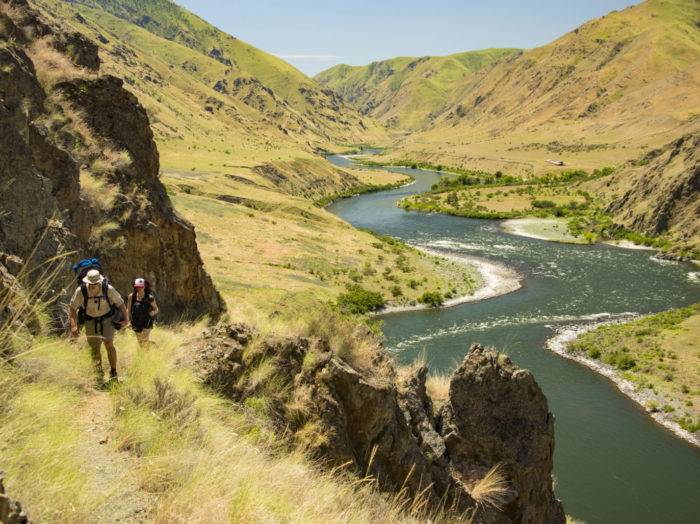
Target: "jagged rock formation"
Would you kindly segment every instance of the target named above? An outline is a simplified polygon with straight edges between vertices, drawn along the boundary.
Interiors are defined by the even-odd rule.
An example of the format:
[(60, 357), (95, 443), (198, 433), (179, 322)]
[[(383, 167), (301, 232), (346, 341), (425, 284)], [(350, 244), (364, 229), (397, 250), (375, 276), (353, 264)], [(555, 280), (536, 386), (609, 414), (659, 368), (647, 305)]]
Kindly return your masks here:
[(629, 228), (651, 235), (669, 232), (678, 239), (697, 243), (700, 232), (700, 132), (683, 136), (662, 148), (651, 151), (642, 159), (629, 163), (607, 180), (596, 182), (597, 190), (608, 195), (611, 201), (607, 210), (612, 214), (617, 222)]
[[(176, 214), (159, 179), (159, 157), (145, 110), (134, 96), (123, 88), (120, 78), (96, 75), (100, 63), (96, 45), (77, 33), (65, 33), (43, 21), (23, 0), (3, 0), (0, 4), (0, 185), (0, 211), (0, 262), (10, 256), (20, 258), (20, 264), (4, 265), (1, 270), (12, 275), (31, 256), (30, 266), (39, 265), (59, 253), (77, 251), (76, 257), (100, 255), (111, 279), (124, 293), (137, 273), (152, 281), (160, 296), (165, 316), (194, 317), (206, 313), (219, 314), (223, 304), (203, 266), (197, 248), (193, 226)], [(50, 294), (71, 285), (71, 276), (66, 269)]]
[(20, 503), (11, 499), (6, 493), (4, 485), (4, 475), (0, 470), (0, 523), (5, 524), (27, 524), (30, 522), (27, 516), (23, 511)]
[[(422, 497), (434, 507), (444, 501), (476, 522), (564, 522), (563, 509), (553, 495), (551, 475), (554, 443), (553, 419), (544, 396), (530, 373), (514, 366), (508, 358), (474, 345), (451, 380), (449, 399), (436, 414), (425, 387), (427, 369), (423, 366), (402, 377), (398, 377), (383, 350), (378, 347), (370, 369), (360, 371), (334, 353), (325, 340), (316, 338), (261, 339), (247, 325), (236, 324), (217, 328), (206, 334), (196, 354), (195, 365), (205, 383), (237, 401), (264, 398), (279, 430), (331, 465), (351, 464), (359, 475), (373, 475), (383, 489)], [(471, 495), (475, 485), (495, 464), (503, 464), (509, 487), (501, 510), (475, 500)], [(277, 391), (270, 390), (270, 384), (276, 384)]]

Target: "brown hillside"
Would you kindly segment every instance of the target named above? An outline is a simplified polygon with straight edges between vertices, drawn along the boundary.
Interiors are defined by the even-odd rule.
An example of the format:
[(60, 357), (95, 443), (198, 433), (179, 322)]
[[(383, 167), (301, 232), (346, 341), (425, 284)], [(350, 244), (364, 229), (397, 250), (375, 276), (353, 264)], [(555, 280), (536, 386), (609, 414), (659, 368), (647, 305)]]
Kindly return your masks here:
[(610, 200), (608, 211), (613, 214), (615, 221), (629, 228), (653, 235), (668, 232), (675, 238), (688, 243), (690, 247), (698, 248), (700, 236), (700, 133), (687, 135), (647, 154), (644, 158), (635, 162), (630, 162), (607, 179), (592, 183), (590, 187)]

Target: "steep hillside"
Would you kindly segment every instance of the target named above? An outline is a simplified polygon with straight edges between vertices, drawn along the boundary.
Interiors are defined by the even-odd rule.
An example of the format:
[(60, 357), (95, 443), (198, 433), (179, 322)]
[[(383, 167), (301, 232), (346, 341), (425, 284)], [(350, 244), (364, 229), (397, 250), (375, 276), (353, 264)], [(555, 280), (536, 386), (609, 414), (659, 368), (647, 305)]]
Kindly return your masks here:
[(319, 74), (315, 78), (318, 82), (332, 89), (344, 99), (356, 105), (362, 113), (376, 117), (385, 124), (400, 129), (419, 129), (424, 127), (451, 105), (453, 94), (460, 85), (475, 81), (487, 71), (498, 61), (517, 53), (516, 49), (488, 49), (444, 56), (402, 57), (372, 63), (366, 66), (337, 65)]
[[(52, 301), (65, 298), (61, 291), (74, 285), (70, 272), (63, 265), (71, 251), (101, 256), (111, 280), (124, 290), (139, 273), (158, 286), (165, 317), (195, 317), (206, 313), (218, 315), (223, 304), (204, 268), (196, 245), (194, 227), (175, 212), (159, 176), (159, 157), (146, 112), (134, 95), (122, 88), (122, 79), (99, 73), (100, 62), (95, 45), (81, 35), (49, 25), (21, 0), (0, 3), (0, 185), (0, 214), (0, 270), (3, 290), (19, 285), (31, 290), (46, 284), (46, 299)], [(38, 275), (46, 272), (59, 271), (49, 286)], [(164, 255), (177, 252), (177, 257)]]
[(608, 202), (608, 211), (613, 215), (615, 222), (648, 235), (656, 235), (667, 232), (686, 250), (700, 250), (700, 131), (685, 136), (649, 153), (644, 157), (628, 163), (606, 180), (600, 180), (590, 184), (590, 188), (597, 193), (604, 195)]
[(318, 135), (317, 140), (355, 142), (365, 137), (367, 132), (365, 124), (356, 112), (346, 106), (330, 91), (321, 89), (319, 85), (284, 61), (223, 32), (169, 0), (158, 0), (147, 2), (132, 0), (78, 0), (82, 14), (85, 7), (102, 9), (120, 19), (142, 28), (154, 35), (196, 51), (199, 56), (210, 58), (222, 67), (206, 66), (207, 71), (201, 75), (197, 74), (197, 61), (193, 64), (182, 61), (175, 65), (185, 69), (221, 93), (235, 96), (243, 99), (252, 92), (255, 98), (269, 98), (258, 100), (252, 105), (272, 105), (276, 110), (274, 120), (284, 128), (286, 120), (297, 117), (299, 125), (310, 135)]
[[(38, 0), (35, 2), (49, 18), (83, 33), (98, 43), (104, 70), (125, 79), (127, 88), (135, 94), (147, 109), (165, 167), (183, 170), (224, 171), (234, 167), (248, 171), (259, 165), (270, 163), (285, 171), (283, 164), (299, 167), (298, 159), (305, 161), (298, 174), (326, 172), (318, 191), (334, 194), (345, 185), (359, 183), (345, 173), (329, 172), (316, 152), (343, 144), (383, 140), (384, 132), (370, 118), (361, 116), (330, 91), (325, 90), (286, 63), (220, 31), (169, 1), (149, 2), (105, 2), (85, 1), (68, 3), (55, 0)], [(287, 188), (290, 192), (299, 192), (299, 187)]]

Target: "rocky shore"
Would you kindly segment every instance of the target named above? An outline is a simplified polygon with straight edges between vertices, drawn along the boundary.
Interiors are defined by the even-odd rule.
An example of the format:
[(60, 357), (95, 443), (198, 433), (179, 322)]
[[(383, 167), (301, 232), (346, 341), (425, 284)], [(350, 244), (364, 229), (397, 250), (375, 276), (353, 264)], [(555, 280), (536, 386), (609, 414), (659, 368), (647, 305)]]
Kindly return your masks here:
[(657, 422), (684, 440), (696, 446), (700, 446), (700, 438), (696, 435), (685, 430), (676, 422), (672, 418), (671, 414), (660, 411), (650, 411), (647, 406), (650, 401), (658, 402), (658, 396), (647, 389), (639, 390), (633, 383), (621, 376), (618, 369), (599, 360), (590, 358), (581, 353), (568, 352), (567, 348), (577, 337), (602, 325), (625, 323), (640, 317), (636, 315), (625, 315), (614, 318), (584, 325), (564, 327), (558, 330), (556, 334), (548, 339), (545, 344), (547, 348), (563, 357), (577, 362), (602, 375), (611, 380), (622, 393), (640, 405)]

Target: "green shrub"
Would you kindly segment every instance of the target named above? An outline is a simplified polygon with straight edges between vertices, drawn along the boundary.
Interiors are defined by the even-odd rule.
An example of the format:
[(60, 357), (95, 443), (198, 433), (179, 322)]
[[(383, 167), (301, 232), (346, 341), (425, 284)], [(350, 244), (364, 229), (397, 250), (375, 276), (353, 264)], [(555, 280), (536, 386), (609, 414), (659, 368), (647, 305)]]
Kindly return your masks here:
[(590, 348), (587, 353), (589, 358), (596, 359), (600, 358), (601, 354), (601, 353), (600, 349), (596, 348)]
[(556, 204), (552, 201), (548, 200), (533, 200), (532, 202), (532, 206), (536, 208), (545, 209), (555, 208)]
[(628, 355), (620, 352), (617, 356), (616, 362), (615, 364), (617, 368), (623, 370), (627, 370), (631, 369), (637, 365), (635, 359)]
[(695, 421), (690, 417), (683, 417), (678, 420), (679, 425), (684, 429), (692, 433), (700, 431), (700, 419)]
[(425, 291), (418, 299), (419, 303), (427, 305), (431, 307), (437, 307), (443, 304), (443, 298), (442, 294), (438, 291)]
[(367, 290), (357, 285), (348, 286), (348, 291), (340, 295), (337, 300), (338, 304), (342, 311), (354, 314), (363, 314), (381, 309), (385, 304), (384, 299), (380, 293)]

